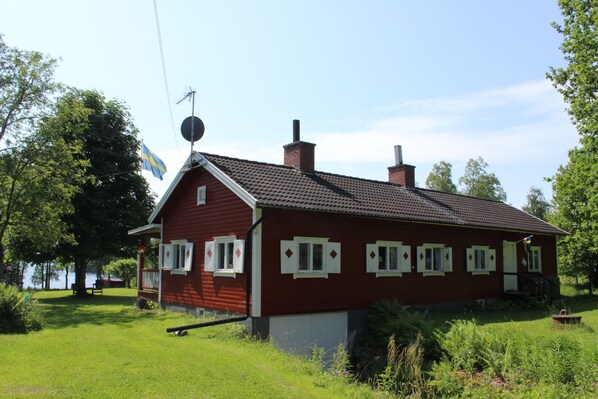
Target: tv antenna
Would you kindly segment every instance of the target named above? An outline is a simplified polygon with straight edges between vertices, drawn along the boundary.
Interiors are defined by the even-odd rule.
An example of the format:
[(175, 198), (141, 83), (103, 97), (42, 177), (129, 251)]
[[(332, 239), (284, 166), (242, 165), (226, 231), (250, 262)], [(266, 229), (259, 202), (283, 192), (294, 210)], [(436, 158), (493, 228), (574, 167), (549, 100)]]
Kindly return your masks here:
[(193, 153), (193, 148), (194, 142), (202, 138), (205, 131), (205, 127), (203, 121), (199, 118), (194, 115), (195, 99), (196, 91), (190, 88), (188, 92), (176, 103), (177, 105), (184, 101), (184, 100), (188, 100), (192, 102), (192, 115), (184, 120), (181, 125), (181, 133), (184, 139), (191, 143), (191, 153)]

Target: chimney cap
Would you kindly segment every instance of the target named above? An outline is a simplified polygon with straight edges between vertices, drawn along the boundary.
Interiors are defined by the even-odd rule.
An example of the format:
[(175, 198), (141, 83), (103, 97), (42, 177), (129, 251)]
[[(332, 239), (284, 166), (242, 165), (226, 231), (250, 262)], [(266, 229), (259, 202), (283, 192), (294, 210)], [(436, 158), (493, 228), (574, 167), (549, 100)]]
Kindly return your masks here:
[(296, 119), (294, 119), (293, 122), (293, 142), (296, 142), (300, 141), (300, 120)]
[(394, 146), (395, 164), (396, 166), (401, 165), (403, 164), (402, 147), (401, 145), (396, 145)]

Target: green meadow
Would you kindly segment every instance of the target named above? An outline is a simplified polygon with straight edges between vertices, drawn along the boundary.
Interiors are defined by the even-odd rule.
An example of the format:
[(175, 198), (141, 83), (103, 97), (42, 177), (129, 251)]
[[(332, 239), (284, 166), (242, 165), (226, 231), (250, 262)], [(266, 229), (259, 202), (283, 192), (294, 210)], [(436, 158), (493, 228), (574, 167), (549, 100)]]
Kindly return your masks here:
[(138, 311), (134, 306), (136, 291), (127, 289), (105, 289), (104, 294), (84, 299), (71, 297), (70, 291), (55, 291), (34, 293), (44, 313), (45, 325), (43, 330), (26, 334), (0, 335), (0, 397), (15, 398), (283, 398), (373, 398), (375, 393), (366, 386), (349, 383), (342, 377), (323, 372), (319, 364), (280, 352), (270, 344), (249, 339), (243, 334), (240, 326), (233, 324), (190, 330), (188, 335), (179, 337), (165, 332), (167, 327), (191, 323), (189, 316), (160, 311)]

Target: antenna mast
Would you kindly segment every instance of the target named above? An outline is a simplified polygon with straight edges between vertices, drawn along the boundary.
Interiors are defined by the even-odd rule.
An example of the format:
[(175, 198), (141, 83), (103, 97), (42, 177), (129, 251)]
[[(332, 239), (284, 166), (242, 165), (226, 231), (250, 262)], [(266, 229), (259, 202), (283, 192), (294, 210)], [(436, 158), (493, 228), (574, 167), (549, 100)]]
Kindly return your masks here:
[(190, 130), (191, 140), (190, 138), (191, 146), (191, 153), (193, 153), (193, 149), (195, 138), (194, 139), (195, 132), (194, 128), (195, 116), (194, 118), (195, 97), (196, 91), (194, 90), (190, 87), (188, 92), (176, 103), (177, 105), (184, 101), (184, 100), (189, 99), (192, 103), (191, 129)]

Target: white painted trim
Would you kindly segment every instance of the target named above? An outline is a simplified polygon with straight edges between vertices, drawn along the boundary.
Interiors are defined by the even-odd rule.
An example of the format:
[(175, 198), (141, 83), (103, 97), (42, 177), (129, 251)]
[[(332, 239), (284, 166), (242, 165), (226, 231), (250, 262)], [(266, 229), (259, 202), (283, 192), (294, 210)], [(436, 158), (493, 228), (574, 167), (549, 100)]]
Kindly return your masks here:
[(237, 273), (230, 271), (232, 272), (222, 271), (217, 271), (213, 272), (213, 274), (214, 277), (219, 277), (236, 278)]
[(431, 271), (427, 271), (422, 273), (423, 277), (440, 276), (445, 276), (445, 272), (443, 271), (437, 271), (435, 272)]
[[(163, 269), (160, 264), (159, 269), (159, 280), (158, 299), (158, 303), (161, 307), (162, 300), (161, 302), (162, 296), (162, 277)], [(161, 219), (160, 228), (160, 241), (162, 244), (163, 240), (164, 234), (164, 229), (163, 218)], [(161, 259), (161, 255), (159, 258)]]
[(161, 224), (154, 223), (150, 223), (150, 224), (133, 229), (132, 229), (128, 231), (128, 235), (138, 235), (146, 233), (152, 233), (161, 231)]
[(257, 204), (257, 200), (248, 192), (240, 186), (226, 174), (212, 164), (199, 153), (194, 153), (200, 157), (199, 160), (202, 166), (235, 194), (249, 206), (253, 209), (255, 209)]
[(328, 278), (328, 272), (323, 272), (319, 271), (315, 272), (311, 271), (305, 271), (303, 272), (298, 272), (293, 274), (294, 279), (307, 278)]
[[(262, 225), (260, 224), (255, 228), (253, 232), (251, 254), (252, 252), (251, 267), (252, 276), (251, 281), (252, 287), (251, 296), (251, 313), (252, 317), (261, 317), (262, 293)], [(256, 207), (253, 212), (253, 223), (257, 222), (262, 215), (262, 209)], [(246, 265), (244, 265), (246, 273), (247, 272)]]
[(395, 271), (380, 271), (376, 272), (376, 277), (402, 277), (403, 272), (399, 270)]
[(248, 192), (239, 185), (227, 175), (212, 164), (200, 153), (194, 152), (189, 156), (173, 181), (166, 191), (149, 217), (149, 222), (152, 223), (172, 194), (182, 179), (186, 172), (192, 169), (191, 166), (194, 161), (204, 168), (242, 200), (253, 209), (255, 209), (258, 201)]

